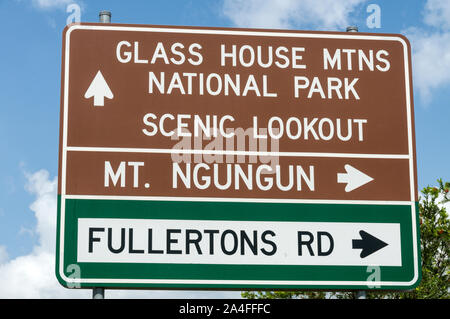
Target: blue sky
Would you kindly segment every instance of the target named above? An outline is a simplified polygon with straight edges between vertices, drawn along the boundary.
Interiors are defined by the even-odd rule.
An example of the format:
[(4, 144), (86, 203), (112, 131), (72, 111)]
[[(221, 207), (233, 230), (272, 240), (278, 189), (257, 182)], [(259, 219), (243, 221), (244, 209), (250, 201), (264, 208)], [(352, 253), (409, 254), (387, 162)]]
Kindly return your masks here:
[[(38, 254), (37, 249), (43, 247), (43, 238), (52, 236), (43, 232), (52, 230), (52, 218), (57, 215), (53, 210), (46, 215), (46, 201), (41, 202), (44, 195), (54, 194), (54, 179), (57, 175), (62, 31), (70, 14), (65, 11), (70, 2), (81, 6), (81, 22), (98, 22), (98, 11), (106, 9), (112, 11), (112, 22), (119, 23), (223, 27), (259, 27), (310, 30), (332, 30), (345, 31), (346, 25), (357, 25), (362, 32), (403, 33), (411, 40), (413, 51), (416, 137), (419, 190), (428, 185), (435, 185), (438, 177), (450, 182), (450, 108), (449, 104), (450, 92), (450, 31), (450, 1), (446, 0), (379, 0), (375, 1), (353, 0), (338, 1), (284, 0), (277, 1), (237, 0), (146, 1), (136, 0), (0, 0), (0, 149), (2, 149), (0, 179), (0, 266), (5, 267), (21, 258)], [(370, 14), (366, 10), (369, 4), (377, 4), (381, 10), (381, 25), (377, 28), (369, 28), (365, 21)], [(48, 295), (44, 295), (39, 285), (36, 289), (37, 297), (57, 295), (57, 288), (48, 289)], [(45, 217), (51, 225), (46, 228)]]

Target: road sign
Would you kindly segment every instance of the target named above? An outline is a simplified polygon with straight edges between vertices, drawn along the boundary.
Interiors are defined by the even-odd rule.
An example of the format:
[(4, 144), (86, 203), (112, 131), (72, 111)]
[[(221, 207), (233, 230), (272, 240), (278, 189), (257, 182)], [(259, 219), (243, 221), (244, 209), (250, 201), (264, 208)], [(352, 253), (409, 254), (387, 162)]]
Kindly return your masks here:
[(420, 281), (420, 260), (413, 110), (409, 42), (401, 35), (352, 33), (88, 24), (72, 24), (63, 31), (63, 50), (58, 209), (58, 235), (56, 273), (61, 284), (72, 287), (171, 288), (202, 288), (241, 289), (245, 288), (410, 289)]

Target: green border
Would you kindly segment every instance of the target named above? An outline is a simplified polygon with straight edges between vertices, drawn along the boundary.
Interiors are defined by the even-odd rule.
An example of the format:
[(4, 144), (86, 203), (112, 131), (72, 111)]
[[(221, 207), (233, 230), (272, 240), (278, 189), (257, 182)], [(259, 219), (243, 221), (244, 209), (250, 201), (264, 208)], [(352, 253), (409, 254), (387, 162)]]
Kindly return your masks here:
[[(414, 275), (413, 245), (418, 244), (418, 255), (420, 259), (419, 241), (412, 243), (411, 205), (310, 204), (270, 203), (226, 202), (143, 201), (67, 199), (65, 216), (64, 269), (74, 263), (80, 267), (82, 278), (125, 279), (152, 279), (237, 280), (336, 281), (365, 281), (370, 274), (365, 266), (309, 266), (287, 265), (222, 265), (200, 264), (82, 263), (77, 263), (77, 218), (116, 218), (149, 219), (206, 220), (260, 221), (345, 222), (386, 223), (399, 223), (401, 228), (402, 267), (380, 266), (382, 282), (410, 282)], [(283, 285), (245, 284), (239, 285), (209, 284), (110, 284), (100, 283), (80, 284), (80, 288), (103, 287), (128, 288), (162, 288), (252, 289), (293, 289), (304, 288), (327, 289), (368, 289), (368, 286), (340, 285)], [(56, 274), (60, 283), (64, 286), (71, 286), (62, 279), (59, 274), (60, 207), (61, 199), (58, 195), (58, 222)], [(380, 289), (411, 289), (418, 285), (420, 278), (419, 270), (419, 280), (408, 286), (381, 286)], [(65, 276), (70, 277), (73, 273), (65, 272)], [(416, 202), (416, 216), (419, 209)]]

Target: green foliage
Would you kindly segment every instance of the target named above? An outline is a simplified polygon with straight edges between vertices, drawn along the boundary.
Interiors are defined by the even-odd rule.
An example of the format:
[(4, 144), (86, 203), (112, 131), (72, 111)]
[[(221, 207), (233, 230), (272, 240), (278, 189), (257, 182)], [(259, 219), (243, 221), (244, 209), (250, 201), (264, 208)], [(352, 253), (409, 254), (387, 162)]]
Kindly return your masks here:
[[(421, 248), (422, 274), (422, 279), (418, 287), (411, 291), (401, 292), (387, 292), (367, 291), (367, 298), (402, 299), (422, 299), (431, 298), (436, 299), (441, 298), (446, 299), (450, 299), (450, 246), (449, 229), (450, 223), (449, 216), (443, 204), (450, 202), (450, 182), (445, 183), (440, 179), (438, 182), (439, 187), (425, 187), (422, 191), (422, 196), (419, 202), (419, 213)], [(343, 299), (352, 299), (356, 297), (353, 292), (297, 291), (248, 291), (241, 294), (243, 298), (254, 299), (297, 299), (301, 298), (314, 299), (334, 298)]]
[(241, 297), (248, 299), (295, 299), (299, 298), (316, 299), (322, 299), (326, 298), (326, 292), (320, 291), (301, 292), (289, 291), (251, 291), (241, 292)]

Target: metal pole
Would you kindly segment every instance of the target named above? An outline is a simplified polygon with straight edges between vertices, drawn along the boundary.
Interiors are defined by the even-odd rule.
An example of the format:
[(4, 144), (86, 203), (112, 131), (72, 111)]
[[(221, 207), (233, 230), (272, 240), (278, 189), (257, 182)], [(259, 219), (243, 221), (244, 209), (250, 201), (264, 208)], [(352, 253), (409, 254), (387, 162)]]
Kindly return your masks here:
[[(105, 299), (105, 289), (101, 287), (95, 287), (94, 286), (93, 291), (92, 299)], [(100, 11), (99, 16), (99, 22), (102, 23), (111, 23), (111, 12), (109, 11), (103, 10), (105, 11)]]
[[(366, 299), (366, 291), (364, 290), (357, 290), (355, 293), (356, 300), (357, 299)], [(356, 26), (349, 26), (346, 28), (346, 32), (358, 32), (358, 27)]]
[(349, 26), (346, 28), (346, 32), (358, 32), (358, 27), (356, 26)]
[(357, 292), (356, 290), (356, 299), (366, 299), (366, 291), (362, 290), (358, 290)]
[(99, 19), (100, 23), (111, 23), (111, 12), (109, 11), (103, 10), (105, 11), (100, 11), (99, 15)]
[(105, 299), (105, 290), (104, 288), (96, 287), (97, 288), (93, 288), (93, 292), (92, 299)]

